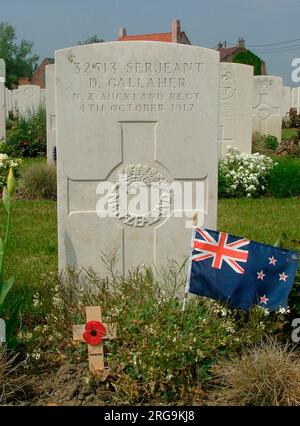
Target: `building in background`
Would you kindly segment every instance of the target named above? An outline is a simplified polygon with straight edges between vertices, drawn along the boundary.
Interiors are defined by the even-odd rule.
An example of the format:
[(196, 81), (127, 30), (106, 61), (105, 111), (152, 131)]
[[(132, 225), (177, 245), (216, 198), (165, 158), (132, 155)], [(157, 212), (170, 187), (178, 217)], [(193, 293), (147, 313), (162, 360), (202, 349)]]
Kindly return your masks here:
[(120, 28), (118, 36), (118, 41), (149, 41), (168, 42), (191, 45), (191, 43), (184, 31), (181, 31), (180, 21), (175, 19), (172, 23), (172, 32), (160, 33), (145, 34), (135, 35), (127, 35), (127, 31), (126, 28)]
[(54, 64), (54, 58), (45, 58), (40, 64), (35, 71), (32, 76), (31, 79), (25, 78), (20, 79), (19, 82), (19, 86), (23, 85), (27, 85), (29, 84), (38, 86), (42, 89), (45, 89), (46, 85), (45, 76), (45, 67), (48, 65)]
[(227, 47), (226, 43), (219, 43), (216, 50), (220, 51), (220, 62), (231, 62), (240, 63), (248, 65), (252, 65), (254, 68), (254, 75), (265, 75), (267, 74), (266, 70), (266, 66), (265, 62), (250, 50), (246, 48), (245, 44), (245, 40), (243, 38), (239, 38), (236, 46)]

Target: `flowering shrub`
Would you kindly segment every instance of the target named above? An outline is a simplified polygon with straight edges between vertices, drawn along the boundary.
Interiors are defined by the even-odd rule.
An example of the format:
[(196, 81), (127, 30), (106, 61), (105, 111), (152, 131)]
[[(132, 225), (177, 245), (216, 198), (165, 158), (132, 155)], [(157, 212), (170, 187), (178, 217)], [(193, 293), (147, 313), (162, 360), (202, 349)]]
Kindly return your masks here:
[(27, 330), (24, 323), (18, 337), (26, 347), (27, 356), (26, 363), (27, 368), (46, 366), (57, 357), (57, 353), (64, 353), (70, 363), (87, 363), (87, 345), (83, 343), (74, 345), (71, 339), (72, 324), (83, 324), (85, 320), (85, 306), (101, 305), (104, 322), (117, 325), (117, 338), (105, 343), (105, 361), (110, 370), (110, 375), (104, 383), (99, 382), (98, 386), (112, 390), (112, 398), (115, 403), (133, 404), (161, 399), (166, 402), (184, 398), (202, 399), (204, 393), (201, 388), (210, 377), (210, 367), (216, 361), (220, 354), (229, 354), (241, 349), (245, 345), (259, 341), (266, 332), (271, 332), (278, 327), (279, 320), (283, 320), (283, 312), (271, 313), (262, 308), (258, 307), (249, 313), (233, 310), (212, 300), (201, 298), (190, 298), (186, 311), (182, 315), (182, 299), (175, 296), (174, 289), (183, 289), (185, 281), (179, 272), (172, 270), (169, 275), (164, 275), (162, 283), (157, 283), (149, 269), (133, 270), (126, 279), (112, 271), (114, 275), (101, 281), (90, 269), (85, 276), (73, 271), (66, 272), (64, 276), (64, 286), (58, 285), (49, 290), (49, 281), (47, 285), (48, 298), (42, 287), (33, 297), (35, 324), (29, 322)]
[(38, 111), (27, 116), (18, 118), (12, 125), (10, 130), (7, 135), (5, 144), (3, 144), (6, 153), (15, 157), (42, 157), (46, 155), (46, 114), (44, 108), (40, 107)]
[(253, 197), (265, 193), (266, 189), (268, 175), (274, 164), (273, 159), (258, 153), (251, 154), (239, 153), (236, 149), (230, 148), (224, 159), (219, 163), (219, 197)]
[(0, 194), (2, 191), (2, 189), (6, 184), (8, 173), (10, 168), (12, 168), (15, 176), (17, 175), (17, 171), (22, 161), (21, 159), (13, 159), (9, 158), (7, 154), (0, 154)]

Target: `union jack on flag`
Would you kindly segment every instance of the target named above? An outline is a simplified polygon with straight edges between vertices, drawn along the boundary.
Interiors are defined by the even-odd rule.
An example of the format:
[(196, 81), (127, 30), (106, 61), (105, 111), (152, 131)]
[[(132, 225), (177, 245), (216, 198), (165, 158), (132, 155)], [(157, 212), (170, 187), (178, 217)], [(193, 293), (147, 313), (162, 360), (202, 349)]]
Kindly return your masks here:
[(194, 231), (190, 261), (190, 269), (187, 287), (187, 292), (208, 297), (225, 302), (231, 306), (247, 310), (256, 304), (271, 310), (287, 306), (288, 297), (294, 281), (298, 263), (298, 256), (296, 252), (255, 242), (248, 239), (234, 236), (224, 232), (219, 232), (196, 227)]
[(250, 240), (244, 238), (228, 243), (228, 238), (229, 234), (222, 232), (219, 233), (217, 242), (205, 229), (198, 228), (193, 247), (195, 253), (192, 257), (192, 261), (199, 261), (211, 258), (213, 258), (212, 265), (213, 268), (221, 269), (223, 260), (236, 272), (243, 274), (244, 270), (238, 262), (247, 262), (248, 256), (248, 251), (240, 249), (249, 244)]

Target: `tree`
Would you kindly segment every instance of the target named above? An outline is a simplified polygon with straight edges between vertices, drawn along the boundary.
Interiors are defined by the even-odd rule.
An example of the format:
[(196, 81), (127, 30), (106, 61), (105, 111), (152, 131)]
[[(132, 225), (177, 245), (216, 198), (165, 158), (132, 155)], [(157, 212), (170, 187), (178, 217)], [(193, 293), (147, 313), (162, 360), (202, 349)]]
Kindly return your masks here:
[(238, 63), (252, 65), (254, 68), (254, 75), (261, 75), (261, 69), (262, 63), (261, 59), (252, 52), (248, 50), (247, 51), (239, 52), (232, 58), (233, 62)]
[(79, 41), (78, 44), (81, 45), (97, 43), (101, 43), (105, 41), (103, 39), (98, 37), (97, 35), (94, 35), (87, 38), (87, 39), (83, 41)]
[(6, 63), (6, 85), (10, 88), (17, 86), (20, 78), (24, 77), (31, 78), (32, 74), (36, 68), (38, 63), (39, 57), (31, 52), (34, 43), (22, 39), (18, 45), (17, 41), (16, 32), (14, 27), (7, 23), (0, 23), (0, 58), (4, 59)]

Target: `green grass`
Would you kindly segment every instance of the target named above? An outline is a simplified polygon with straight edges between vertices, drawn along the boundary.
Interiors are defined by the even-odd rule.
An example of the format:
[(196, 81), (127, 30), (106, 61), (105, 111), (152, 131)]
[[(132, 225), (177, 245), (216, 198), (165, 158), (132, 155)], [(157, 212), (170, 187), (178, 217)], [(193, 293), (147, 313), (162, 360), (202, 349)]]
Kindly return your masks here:
[[(15, 284), (27, 288), (39, 286), (43, 278), (43, 274), (48, 274), (57, 270), (57, 242), (56, 209), (56, 203), (49, 201), (35, 201), (19, 200), (14, 203), (11, 237), (9, 241), (9, 245), (7, 253), (5, 266), (6, 276), (14, 275)], [(2, 203), (0, 209), (0, 227), (1, 235), (3, 235), (6, 222), (6, 215)]]
[(286, 140), (291, 139), (297, 135), (298, 129), (291, 128), (289, 129), (282, 129), (282, 140)]
[(46, 158), (24, 158), (21, 160), (23, 160), (19, 170), (20, 175), (21, 174), (30, 167), (34, 165), (41, 164), (43, 164), (47, 162)]
[(293, 239), (300, 239), (300, 199), (294, 198), (277, 199), (269, 198), (262, 198), (260, 199), (224, 199), (219, 201), (218, 218), (218, 229), (264, 243), (269, 244), (274, 244), (283, 232)]

